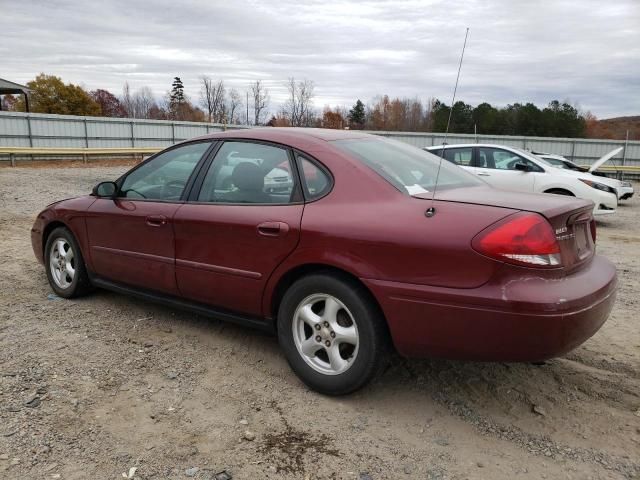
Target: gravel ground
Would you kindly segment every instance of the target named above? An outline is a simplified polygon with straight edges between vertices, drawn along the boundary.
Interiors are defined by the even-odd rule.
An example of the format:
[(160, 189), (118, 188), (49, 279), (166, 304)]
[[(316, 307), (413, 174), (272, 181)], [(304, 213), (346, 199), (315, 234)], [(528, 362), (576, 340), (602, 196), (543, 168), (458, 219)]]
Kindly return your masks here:
[(638, 289), (640, 277), (640, 203), (635, 199), (622, 204), (617, 215), (599, 223), (598, 249), (618, 265), (620, 284), (617, 306), (601, 331), (574, 352), (541, 365), (393, 359), (390, 368), (371, 386), (346, 398), (327, 398), (307, 390), (289, 370), (274, 337), (103, 291), (72, 301), (55, 299), (31, 250), (29, 231), (36, 213), (51, 201), (88, 192), (98, 180), (113, 179), (127, 167), (90, 167), (76, 168), (0, 168), (0, 478), (93, 479), (124, 478), (155, 479), (394, 479), (609, 479), (640, 478), (640, 335), (638, 327)]

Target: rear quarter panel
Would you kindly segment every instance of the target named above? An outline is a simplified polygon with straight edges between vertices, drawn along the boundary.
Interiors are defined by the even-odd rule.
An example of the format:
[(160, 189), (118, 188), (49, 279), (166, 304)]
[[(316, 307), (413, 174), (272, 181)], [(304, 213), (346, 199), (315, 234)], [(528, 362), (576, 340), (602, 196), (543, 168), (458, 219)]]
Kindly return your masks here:
[(271, 312), (271, 297), (278, 282), (286, 273), (299, 266), (310, 264), (323, 264), (342, 269), (358, 277), (408, 283), (459, 288), (474, 288), (488, 281), (500, 263), (479, 254), (471, 248), (471, 239), (489, 225), (513, 213), (514, 209), (466, 204), (447, 201), (435, 201), (436, 215), (430, 218), (425, 217), (425, 210), (431, 205), (430, 201), (411, 197), (397, 190), (371, 169), (328, 149), (324, 150), (317, 148), (311, 153), (331, 170), (335, 179), (333, 190), (328, 196), (304, 206), (299, 247), (275, 270), (266, 287), (263, 308), (264, 313)]

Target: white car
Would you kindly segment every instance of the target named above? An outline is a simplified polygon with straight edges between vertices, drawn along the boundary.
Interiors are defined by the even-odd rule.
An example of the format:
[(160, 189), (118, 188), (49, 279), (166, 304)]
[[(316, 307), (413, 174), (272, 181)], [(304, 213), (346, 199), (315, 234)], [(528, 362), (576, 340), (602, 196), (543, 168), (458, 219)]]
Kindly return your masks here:
[(558, 168), (569, 170), (574, 172), (589, 173), (597, 177), (593, 180), (601, 182), (616, 189), (619, 200), (625, 200), (631, 198), (634, 194), (634, 189), (632, 183), (627, 181), (623, 181), (607, 177), (596, 170), (607, 161), (622, 151), (623, 147), (618, 147), (605, 155), (596, 161), (588, 168), (580, 166), (562, 156), (553, 154), (532, 152), (549, 163)]
[(457, 144), (450, 145), (427, 147), (423, 149), (444, 158), (479, 176), (492, 186), (506, 190), (567, 195), (594, 201), (594, 215), (602, 215), (615, 213), (618, 199), (616, 190), (592, 175), (556, 168), (534, 154), (515, 147), (490, 144)]

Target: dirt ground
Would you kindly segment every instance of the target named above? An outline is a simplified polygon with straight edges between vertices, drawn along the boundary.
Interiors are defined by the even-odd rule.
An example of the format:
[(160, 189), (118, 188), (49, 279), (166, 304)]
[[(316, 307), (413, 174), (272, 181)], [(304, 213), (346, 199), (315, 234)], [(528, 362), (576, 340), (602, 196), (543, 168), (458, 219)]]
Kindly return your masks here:
[(29, 231), (36, 213), (51, 201), (88, 192), (98, 180), (113, 179), (127, 167), (0, 168), (0, 479), (184, 479), (404, 479), (640, 479), (640, 327), (638, 321), (640, 269), (640, 200), (623, 201), (617, 215), (599, 222), (598, 250), (618, 264), (619, 296), (612, 315), (601, 331), (576, 351), (542, 365), (393, 359), (390, 368), (374, 383), (350, 397), (328, 398), (307, 390), (287, 366), (274, 337), (103, 291), (69, 302), (52, 296), (42, 266), (36, 262), (31, 249)]

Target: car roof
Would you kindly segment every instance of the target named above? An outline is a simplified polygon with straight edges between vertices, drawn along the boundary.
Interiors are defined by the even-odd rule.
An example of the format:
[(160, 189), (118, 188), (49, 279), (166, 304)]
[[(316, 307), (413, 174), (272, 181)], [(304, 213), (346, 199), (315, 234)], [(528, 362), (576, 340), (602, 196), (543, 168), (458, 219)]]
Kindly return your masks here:
[(301, 144), (311, 144), (335, 140), (374, 137), (374, 135), (369, 134), (358, 131), (314, 128), (282, 127), (255, 127), (257, 128), (236, 129), (232, 129), (222, 132), (217, 132), (198, 137), (197, 139), (239, 138), (244, 139), (254, 139), (286, 144), (297, 146)]
[[(508, 145), (495, 144), (485, 143), (466, 143), (464, 144), (450, 144), (444, 145), (445, 149), (449, 148), (470, 147), (482, 147), (503, 148), (508, 148), (519, 149), (519, 147), (512, 146)], [(430, 150), (435, 150), (443, 148), (443, 145), (432, 145), (434, 146), (425, 147), (423, 148)]]

